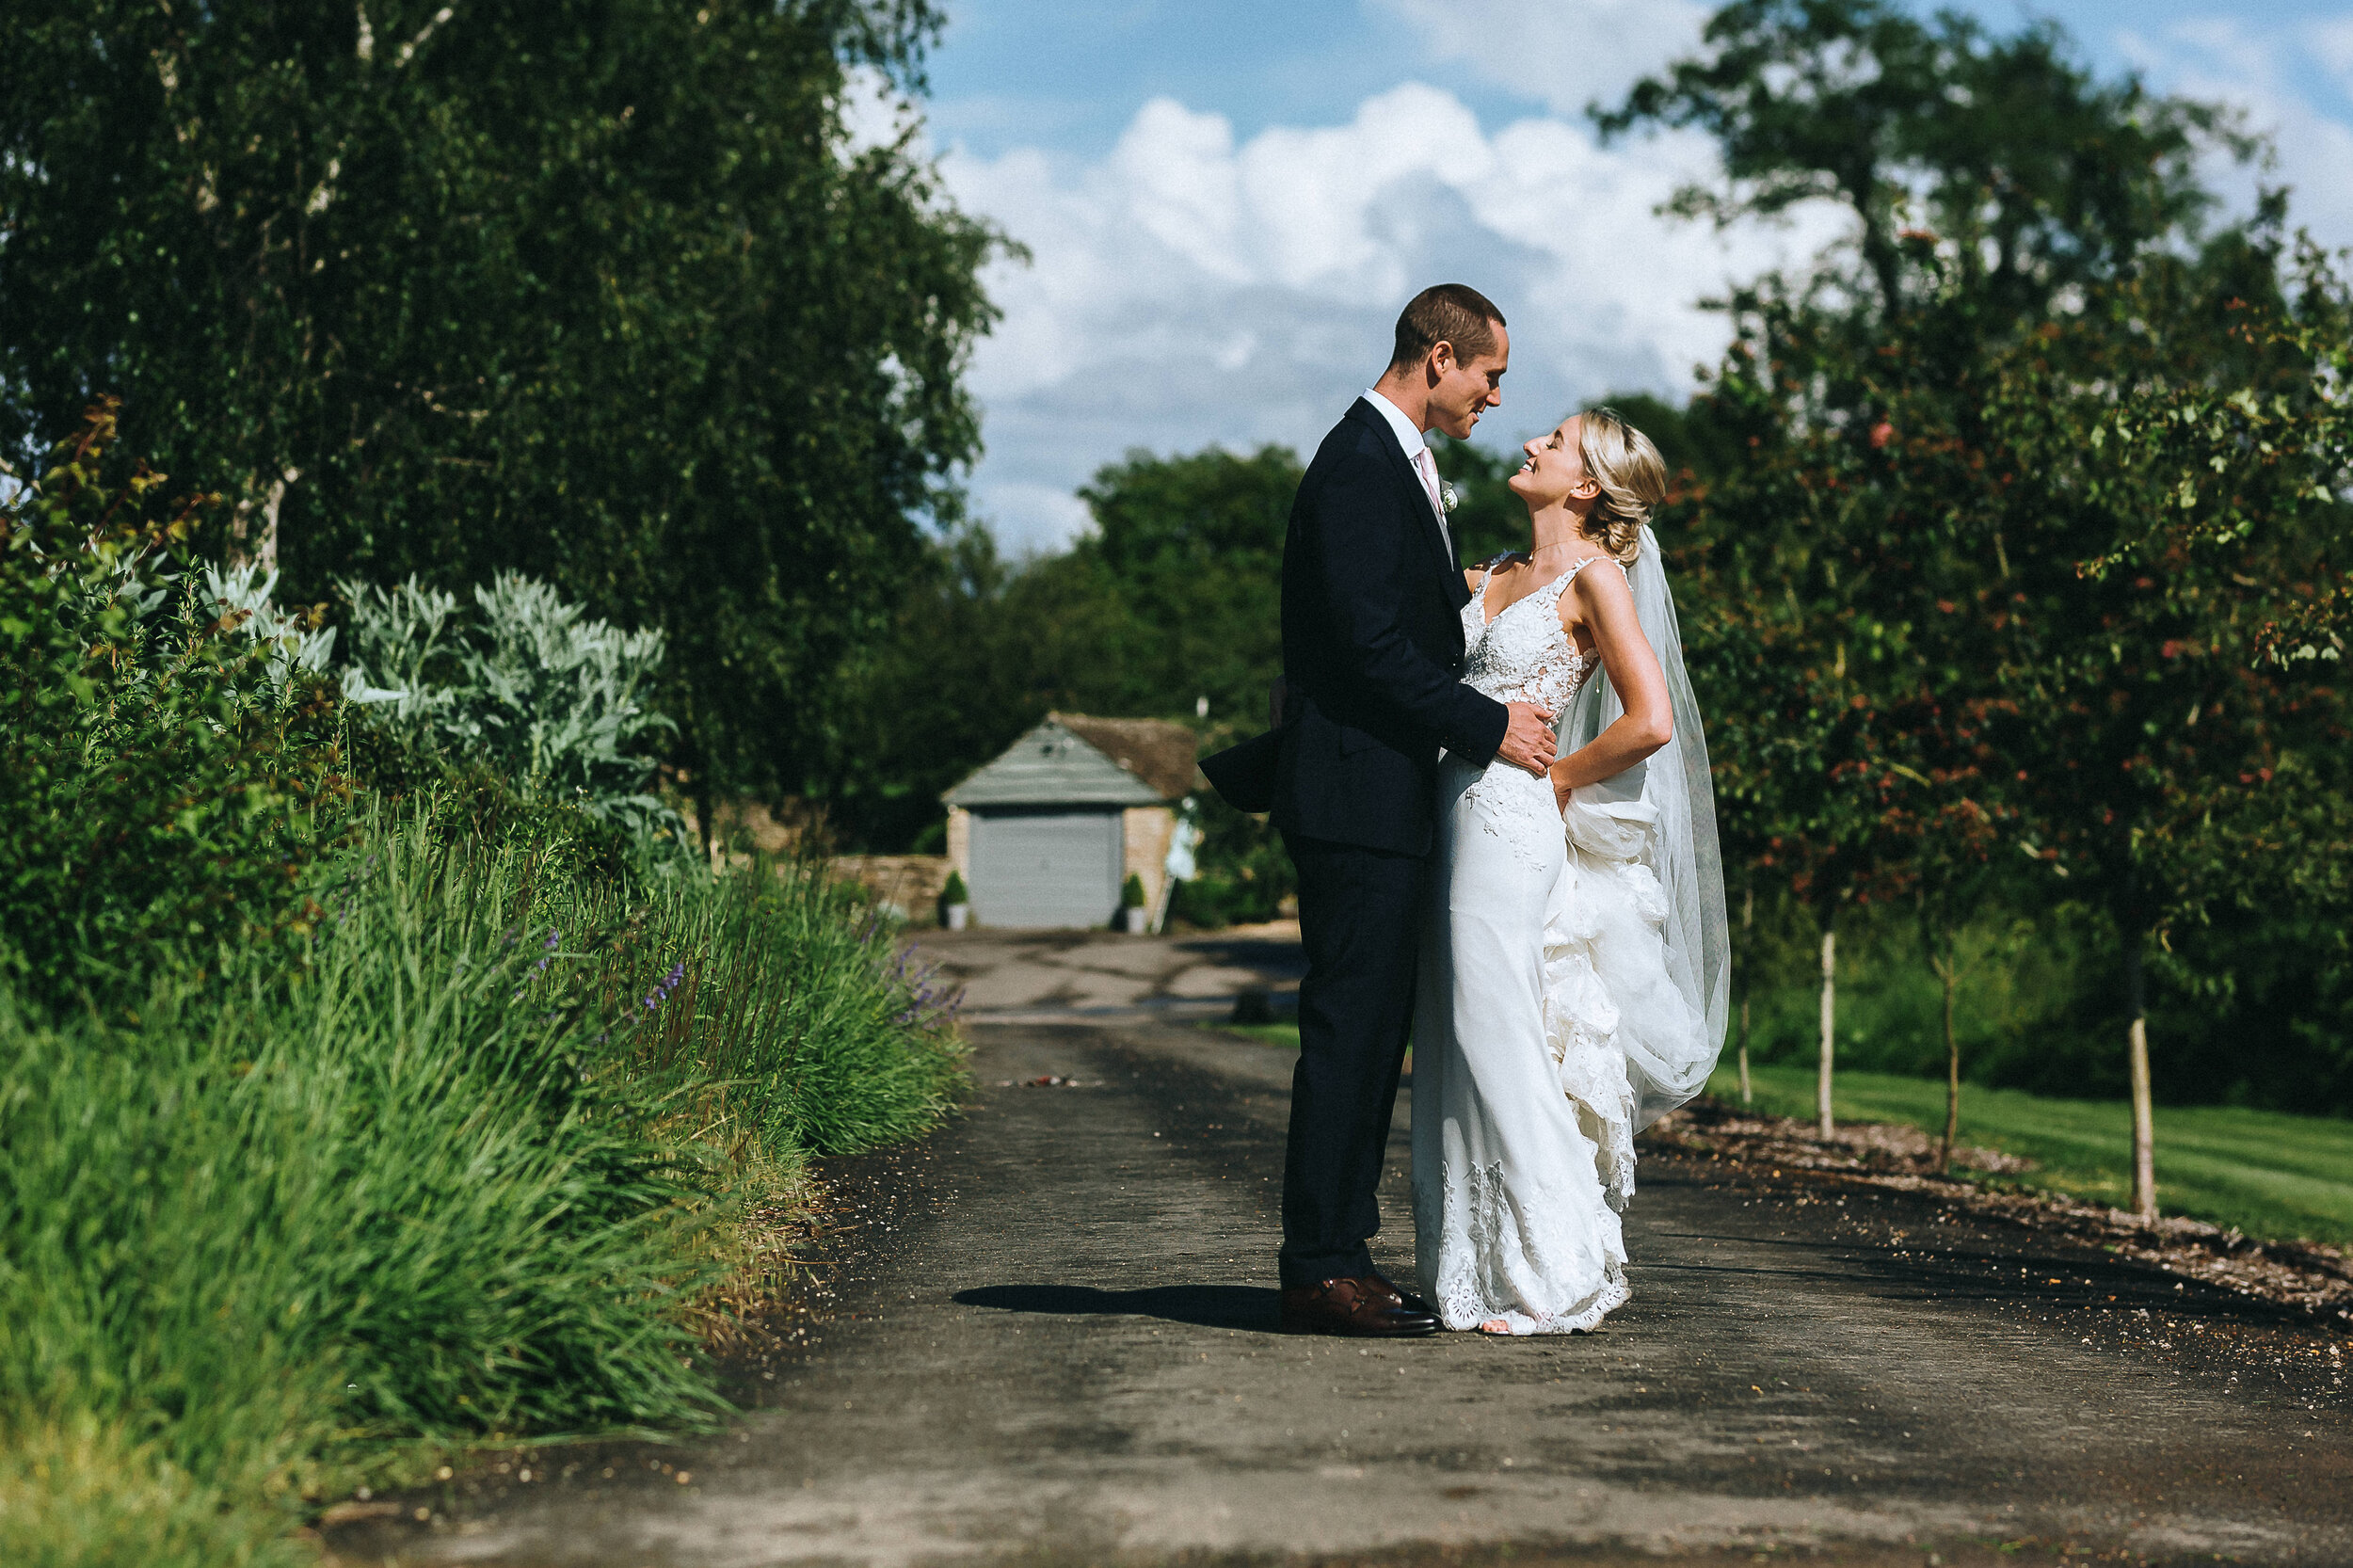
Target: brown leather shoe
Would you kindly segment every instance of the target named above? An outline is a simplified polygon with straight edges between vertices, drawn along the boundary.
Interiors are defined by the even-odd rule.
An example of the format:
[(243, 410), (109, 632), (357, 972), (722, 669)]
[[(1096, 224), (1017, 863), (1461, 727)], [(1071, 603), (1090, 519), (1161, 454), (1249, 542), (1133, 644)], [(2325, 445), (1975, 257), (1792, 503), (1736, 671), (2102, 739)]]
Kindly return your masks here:
[(1335, 1278), (1312, 1286), (1283, 1288), (1281, 1295), (1281, 1325), (1283, 1332), (1364, 1337), (1412, 1337), (1436, 1334), (1440, 1325), (1433, 1315), (1408, 1309), (1398, 1298), (1398, 1293), (1377, 1275), (1365, 1278)]
[(1417, 1294), (1404, 1290), (1376, 1270), (1366, 1282), (1376, 1288), (1386, 1292), (1393, 1303), (1410, 1312), (1429, 1316), (1434, 1316), (1428, 1303)]

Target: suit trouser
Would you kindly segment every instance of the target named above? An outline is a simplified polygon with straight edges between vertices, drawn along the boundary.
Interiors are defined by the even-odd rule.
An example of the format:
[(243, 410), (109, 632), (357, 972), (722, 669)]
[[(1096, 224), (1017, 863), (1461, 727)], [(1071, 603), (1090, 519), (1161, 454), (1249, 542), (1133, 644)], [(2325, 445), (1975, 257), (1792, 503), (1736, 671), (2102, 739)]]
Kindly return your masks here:
[(1300, 920), (1307, 970), (1300, 988), (1300, 1059), (1294, 1075), (1285, 1175), (1280, 1275), (1286, 1287), (1368, 1274), (1373, 1266), (1365, 1241), (1380, 1228), (1377, 1195), (1412, 1016), (1420, 935), (1425, 918), (1430, 859), (1288, 835), (1285, 841), (1298, 872)]

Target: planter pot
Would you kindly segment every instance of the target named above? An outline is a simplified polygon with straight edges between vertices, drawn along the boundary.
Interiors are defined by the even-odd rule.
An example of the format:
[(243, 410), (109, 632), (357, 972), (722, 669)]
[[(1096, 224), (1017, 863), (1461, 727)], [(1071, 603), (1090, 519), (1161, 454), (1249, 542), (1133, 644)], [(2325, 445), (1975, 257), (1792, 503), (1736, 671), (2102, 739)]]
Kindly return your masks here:
[(944, 917), (947, 929), (953, 931), (963, 931), (968, 926), (971, 906), (967, 903), (957, 903), (945, 905)]
[(1141, 907), (1128, 907), (1122, 910), (1123, 929), (1129, 935), (1144, 935), (1148, 933), (1148, 911)]

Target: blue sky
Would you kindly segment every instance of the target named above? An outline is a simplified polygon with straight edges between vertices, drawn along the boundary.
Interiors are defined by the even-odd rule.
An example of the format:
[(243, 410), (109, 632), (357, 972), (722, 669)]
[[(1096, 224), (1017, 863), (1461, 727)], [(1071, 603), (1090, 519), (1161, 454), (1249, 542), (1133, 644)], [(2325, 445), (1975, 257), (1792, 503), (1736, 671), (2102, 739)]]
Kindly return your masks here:
[[(1833, 214), (1803, 215), (1789, 228), (1715, 234), (1651, 213), (1676, 183), (1710, 172), (1706, 147), (1688, 137), (1598, 147), (1581, 110), (1692, 46), (1707, 8), (1682, 0), (953, 0), (919, 114), (955, 200), (1028, 245), (1033, 260), (993, 269), (988, 282), (1008, 315), (973, 367), (989, 451), (971, 477), (977, 509), (1014, 549), (1055, 548), (1085, 523), (1071, 491), (1098, 466), (1137, 446), (1163, 453), (1275, 440), (1308, 447), (1379, 364), (1395, 309), (1419, 284), (1450, 276), (1486, 287), (1513, 321), (1514, 360), (1506, 404), (1481, 431), (1514, 440), (1582, 397), (1609, 390), (1689, 391), (1692, 367), (1721, 348), (1723, 328), (1698, 301), (1728, 281), (1816, 248), (1839, 232)], [(1960, 8), (2004, 30), (2033, 17), (2057, 21), (2105, 73), (2137, 68), (2155, 88), (2238, 103), (2281, 147), (2273, 178), (2294, 185), (2297, 216), (2331, 245), (2353, 245), (2353, 3), (2207, 0), (1962, 0)], [(2254, 177), (2223, 170), (2218, 181), (2243, 200)]]

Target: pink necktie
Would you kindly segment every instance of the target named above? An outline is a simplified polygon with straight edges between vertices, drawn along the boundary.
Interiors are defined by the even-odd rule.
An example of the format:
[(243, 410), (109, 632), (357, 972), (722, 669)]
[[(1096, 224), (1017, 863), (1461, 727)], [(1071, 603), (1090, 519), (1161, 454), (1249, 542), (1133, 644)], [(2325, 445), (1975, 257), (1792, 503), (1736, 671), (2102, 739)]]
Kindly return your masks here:
[(1438, 479), (1434, 468), (1434, 459), (1426, 447), (1416, 451), (1413, 455), (1414, 465), (1433, 507), (1443, 513)]
[(1450, 556), (1454, 549), (1450, 530), (1446, 518), (1433, 456), (1426, 447), (1415, 451), (1412, 456), (1413, 465), (1420, 478), (1440, 526), (1442, 537)]

